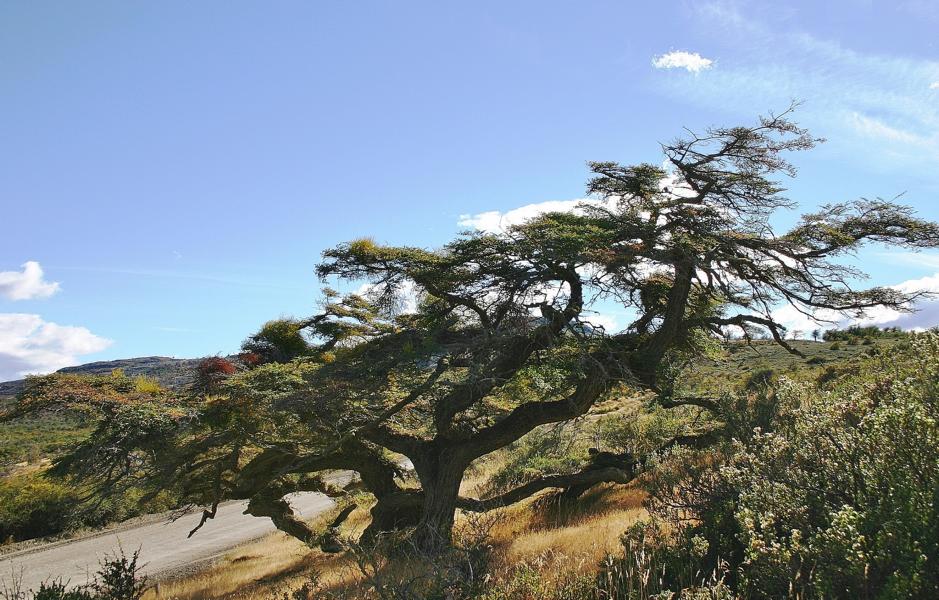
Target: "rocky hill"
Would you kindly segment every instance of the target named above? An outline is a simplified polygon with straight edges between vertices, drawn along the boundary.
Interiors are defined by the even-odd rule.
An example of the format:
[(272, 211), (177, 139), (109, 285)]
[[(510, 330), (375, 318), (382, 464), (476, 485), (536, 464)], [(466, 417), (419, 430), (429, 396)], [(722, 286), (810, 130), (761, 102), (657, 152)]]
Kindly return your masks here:
[[(184, 387), (192, 381), (196, 365), (202, 359), (180, 359), (156, 356), (151, 356), (117, 360), (93, 362), (82, 365), (63, 368), (58, 372), (71, 373), (92, 374), (96, 375), (109, 373), (116, 369), (122, 369), (127, 376), (145, 376), (155, 378), (162, 386), (174, 389)], [(0, 396), (9, 396), (14, 395), (22, 389), (25, 380), (17, 380), (0, 383)]]

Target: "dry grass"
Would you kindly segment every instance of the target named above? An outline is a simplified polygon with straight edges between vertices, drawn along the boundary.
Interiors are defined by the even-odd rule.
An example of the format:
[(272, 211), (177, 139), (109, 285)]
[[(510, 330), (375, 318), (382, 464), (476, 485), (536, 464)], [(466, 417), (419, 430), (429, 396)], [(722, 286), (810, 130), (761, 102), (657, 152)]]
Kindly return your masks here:
[(566, 504), (560, 503), (550, 494), (505, 510), (505, 520), (492, 530), (492, 541), (500, 551), (502, 566), (508, 567), (519, 562), (541, 560), (545, 555), (563, 555), (565, 561), (573, 561), (592, 571), (604, 556), (620, 549), (620, 537), (627, 528), (647, 514), (641, 506), (646, 494), (631, 486), (603, 486), (589, 492), (576, 503)]
[(274, 584), (294, 578), (313, 567), (311, 554), (303, 544), (283, 534), (275, 534), (237, 548), (216, 564), (199, 573), (174, 580), (162, 582), (145, 595), (145, 600), (167, 600), (173, 598), (184, 600), (195, 600), (233, 596), (252, 598), (249, 592), (269, 588)]
[[(144, 600), (198, 600), (224, 598), (243, 600), (268, 600), (282, 595), (283, 591), (295, 588), (308, 580), (311, 573), (320, 573), (323, 585), (344, 586), (353, 582), (354, 562), (346, 555), (330, 554), (311, 549), (294, 538), (278, 532), (236, 548), (210, 567), (197, 573), (171, 580), (161, 582), (147, 593)], [(368, 523), (368, 512), (363, 508), (352, 513), (346, 523), (350, 536), (360, 533)], [(315, 519), (315, 524), (324, 524), (333, 517), (333, 512)]]
[[(628, 526), (645, 515), (642, 505), (645, 493), (631, 486), (601, 486), (585, 494), (577, 503), (561, 504), (550, 493), (499, 511), (488, 533), (494, 549), (492, 571), (497, 574), (509, 574), (513, 566), (521, 562), (537, 564), (547, 573), (562, 565), (566, 571), (593, 572), (604, 555), (620, 549), (619, 538)], [(195, 600), (225, 598), (244, 600), (270, 600), (298, 587), (316, 572), (322, 586), (332, 589), (359, 589), (363, 584), (363, 577), (351, 557), (311, 550), (292, 538), (278, 533), (237, 548), (216, 564), (197, 574), (162, 583), (148, 594), (145, 600)], [(360, 509), (353, 513), (344, 527), (351, 536), (361, 531), (368, 522), (368, 511)], [(481, 482), (495, 465), (486, 465), (469, 478), (464, 487), (470, 489)], [(390, 569), (407, 568), (392, 561)], [(467, 521), (461, 520), (458, 526), (468, 527)]]

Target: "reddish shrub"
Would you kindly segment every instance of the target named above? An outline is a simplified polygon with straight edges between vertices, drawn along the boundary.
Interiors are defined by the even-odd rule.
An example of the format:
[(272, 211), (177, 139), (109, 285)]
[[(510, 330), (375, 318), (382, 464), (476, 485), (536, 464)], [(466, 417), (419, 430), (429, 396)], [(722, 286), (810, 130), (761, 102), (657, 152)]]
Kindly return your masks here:
[(215, 356), (203, 359), (198, 365), (196, 369), (196, 377), (194, 383), (195, 390), (206, 393), (215, 391), (220, 383), (230, 375), (236, 373), (238, 369), (233, 362), (225, 358)]
[(263, 362), (263, 358), (258, 354), (254, 352), (244, 352), (238, 355), (238, 358), (242, 364), (249, 368), (257, 366)]

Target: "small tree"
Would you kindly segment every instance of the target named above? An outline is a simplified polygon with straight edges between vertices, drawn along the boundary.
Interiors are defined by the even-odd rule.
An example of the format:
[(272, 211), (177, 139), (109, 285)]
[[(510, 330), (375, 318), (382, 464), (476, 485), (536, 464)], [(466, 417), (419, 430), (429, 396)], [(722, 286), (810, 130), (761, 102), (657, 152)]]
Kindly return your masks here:
[[(516, 502), (547, 488), (585, 489), (599, 482), (629, 482), (641, 470), (645, 457), (609, 454), (573, 473), (541, 477), (489, 498), (462, 498), (458, 489), (470, 463), (515, 441), (539, 426), (585, 415), (597, 401), (626, 388), (652, 390), (664, 408), (693, 405), (717, 412), (715, 399), (680, 395), (675, 380), (685, 362), (703, 353), (729, 327), (748, 335), (757, 326), (793, 353), (772, 311), (779, 303), (843, 313), (882, 305), (904, 311), (917, 295), (882, 287), (857, 291), (842, 283), (858, 273), (831, 260), (872, 241), (912, 248), (939, 246), (939, 228), (913, 217), (909, 209), (887, 202), (866, 200), (826, 206), (781, 235), (768, 226), (772, 212), (793, 206), (773, 176), (796, 172), (782, 154), (812, 147), (817, 141), (782, 115), (765, 118), (754, 126), (712, 129), (662, 146), (669, 167), (592, 163), (588, 192), (597, 199), (570, 213), (547, 213), (500, 233), (465, 233), (438, 250), (381, 245), (364, 238), (327, 250), (317, 274), (371, 285), (368, 295), (327, 293), (323, 312), (290, 328), (289, 340), (306, 331), (313, 342), (292, 362), (268, 364), (227, 381), (225, 394), (209, 403), (183, 399), (163, 411), (176, 424), (173, 435), (161, 440), (137, 436), (113, 445), (112, 429), (126, 429), (137, 416), (126, 410), (108, 413), (97, 430), (59, 465), (107, 490), (120, 466), (132, 461), (155, 487), (177, 484), (192, 501), (210, 506), (203, 520), (213, 517), (219, 501), (248, 498), (248, 513), (271, 518), (277, 527), (311, 544), (319, 535), (293, 513), (285, 495), (311, 489), (340, 495), (318, 475), (329, 469), (354, 469), (376, 500), (367, 534), (414, 526), (416, 544), (429, 549), (448, 542), (456, 510), (485, 511)], [(602, 298), (615, 300), (638, 317), (620, 332), (588, 327), (590, 305)], [(420, 488), (399, 485), (399, 469), (388, 453), (402, 454), (412, 460)], [(664, 446), (705, 443), (715, 432), (705, 431), (669, 439)], [(401, 295), (411, 289), (420, 295), (416, 313), (400, 314)], [(266, 356), (271, 336), (253, 336), (244, 349)]]
[(817, 342), (819, 339), (821, 335), (821, 331), (818, 327), (811, 332), (811, 333), (813, 340)]
[(250, 336), (242, 345), (243, 355), (250, 356), (248, 360), (255, 361), (283, 363), (308, 354), (310, 350), (309, 344), (303, 334), (303, 326), (299, 321), (292, 319), (279, 319), (266, 322), (258, 332)]

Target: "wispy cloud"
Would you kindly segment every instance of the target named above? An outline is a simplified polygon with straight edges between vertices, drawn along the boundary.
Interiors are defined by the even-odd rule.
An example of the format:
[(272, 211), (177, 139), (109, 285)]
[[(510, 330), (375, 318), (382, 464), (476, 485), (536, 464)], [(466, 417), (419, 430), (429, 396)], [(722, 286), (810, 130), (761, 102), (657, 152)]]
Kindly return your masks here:
[(935, 81), (931, 83), (930, 82), (929, 89), (932, 90), (939, 90), (939, 81)]
[(875, 118), (870, 117), (855, 112), (852, 116), (852, 124), (855, 130), (868, 137), (909, 144), (928, 144), (929, 140), (922, 138), (916, 134), (893, 127)]
[(665, 54), (653, 57), (652, 64), (656, 69), (683, 69), (696, 74), (703, 70), (711, 68), (713, 64), (713, 60), (703, 57), (696, 52), (678, 51), (672, 51)]
[(21, 265), (22, 271), (0, 271), (0, 295), (10, 300), (25, 300), (49, 297), (60, 290), (60, 283), (45, 281), (43, 269), (37, 261), (28, 261)]
[(56, 269), (63, 270), (96, 273), (102, 273), (147, 278), (188, 280), (216, 284), (247, 287), (265, 288), (287, 290), (304, 290), (304, 287), (268, 282), (189, 272), (127, 268), (105, 268), (57, 266)]
[(792, 99), (806, 100), (797, 118), (816, 133), (853, 150), (863, 148), (863, 152), (850, 152), (856, 159), (886, 169), (922, 167), (924, 172), (933, 173), (939, 160), (939, 105), (936, 101), (934, 84), (939, 84), (939, 61), (907, 56), (888, 55), (854, 50), (834, 40), (823, 39), (802, 30), (792, 28), (792, 21), (773, 17), (772, 23), (757, 13), (744, 12), (737, 3), (725, 1), (697, 4), (692, 13), (704, 32), (713, 31), (715, 44), (732, 46), (734, 51), (722, 57), (720, 69), (712, 69), (708, 76), (694, 79), (661, 77), (655, 83), (665, 92), (702, 105), (748, 113), (774, 107), (786, 107)]
[(931, 269), (939, 269), (939, 254), (926, 252), (898, 251), (883, 251), (875, 254), (884, 261)]

